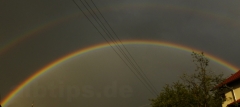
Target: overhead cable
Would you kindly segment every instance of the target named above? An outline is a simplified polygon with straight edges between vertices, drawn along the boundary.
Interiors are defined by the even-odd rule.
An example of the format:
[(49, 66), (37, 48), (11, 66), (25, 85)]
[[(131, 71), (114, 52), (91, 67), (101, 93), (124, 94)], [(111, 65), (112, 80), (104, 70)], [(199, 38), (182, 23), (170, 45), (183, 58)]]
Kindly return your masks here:
[[(107, 39), (101, 32), (97, 27), (90, 19), (77, 3), (73, 0), (73, 1), (81, 11), (84, 15), (91, 23), (94, 27), (104, 39), (111, 47), (123, 61), (133, 73), (144, 85), (151, 93), (157, 95), (156, 89), (153, 85), (140, 67), (135, 60), (131, 55), (127, 49), (123, 44), (112, 28), (104, 17), (95, 4), (92, 0), (91, 0), (93, 4), (98, 11), (101, 15), (102, 17), (111, 29), (111, 30), (117, 38), (117, 40), (115, 39), (103, 23), (97, 15), (93, 10), (86, 0), (85, 1), (85, 3), (82, 2), (82, 0), (80, 0), (83, 5), (87, 10), (93, 18), (101, 28), (106, 35), (107, 35), (110, 40)], [(116, 46), (118, 50), (123, 56), (123, 57), (119, 54), (115, 48), (110, 44), (112, 43)], [(123, 59), (125, 58), (127, 61), (127, 62)], [(137, 73), (137, 74), (133, 71), (135, 70)], [(120, 47), (123, 46), (124, 48)], [(130, 67), (131, 65), (132, 67), (132, 68)], [(121, 45), (118, 44), (120, 43)], [(127, 53), (124, 52), (126, 51)], [(130, 55), (130, 59), (129, 57)], [(86, 4), (88, 5), (85, 5)], [(89, 8), (91, 9), (88, 9)]]
[(102, 14), (101, 12), (92, 0), (91, 1), (92, 3), (96, 9), (97, 9), (101, 16), (107, 24), (115, 36), (117, 37), (118, 41), (120, 41), (120, 42), (124, 48), (127, 52), (128, 54), (131, 58), (131, 60), (132, 58), (134, 62), (141, 71), (144, 76), (151, 85), (155, 91), (156, 92), (157, 92), (156, 88), (154, 86), (150, 81), (149, 79), (143, 71), (139, 65), (136, 61), (132, 56), (128, 50), (122, 42), (121, 40), (115, 32), (108, 22)]

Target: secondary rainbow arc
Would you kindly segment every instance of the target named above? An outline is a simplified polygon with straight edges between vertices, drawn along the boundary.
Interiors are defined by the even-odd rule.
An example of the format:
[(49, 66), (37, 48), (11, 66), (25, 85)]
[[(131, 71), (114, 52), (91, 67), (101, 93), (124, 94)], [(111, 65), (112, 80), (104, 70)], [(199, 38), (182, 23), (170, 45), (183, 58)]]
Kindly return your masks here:
[[(22, 90), (23, 90), (25, 86), (26, 86), (34, 80), (39, 77), (45, 74), (53, 68), (59, 64), (64, 62), (74, 57), (85, 53), (90, 52), (96, 49), (100, 49), (105, 47), (109, 47), (109, 44), (105, 43), (100, 44), (94, 45), (93, 45), (76, 51), (71, 53), (56, 60), (50, 63), (41, 69), (35, 72), (35, 73), (25, 80), (20, 84), (11, 92), (5, 97), (1, 103), (2, 103), (3, 107), (9, 104), (14, 97), (16, 95)], [(168, 42), (159, 41), (141, 40), (131, 40), (127, 41), (122, 41), (123, 44), (149, 44), (161, 46), (165, 46), (165, 47), (177, 49), (189, 52), (195, 51), (199, 52), (199, 50), (181, 45)], [(214, 61), (228, 68), (232, 71), (234, 72), (238, 70), (238, 68), (228, 63), (227, 62), (207, 53), (205, 53), (205, 56)], [(114, 43), (111, 43), (111, 45), (114, 45)]]
[[(158, 9), (175, 11), (182, 12), (191, 13), (195, 13), (201, 16), (207, 17), (208, 18), (212, 18), (219, 21), (220, 22), (227, 22), (227, 23), (232, 25), (233, 26), (239, 26), (240, 24), (240, 22), (236, 20), (226, 16), (226, 15), (217, 14), (206, 10), (194, 9), (187, 7), (175, 5), (156, 4), (150, 4), (152, 3), (144, 4), (138, 3), (140, 4), (136, 4), (133, 6), (130, 5), (132, 4), (124, 5), (115, 5), (113, 6), (115, 10), (127, 9), (131, 8), (135, 9), (144, 8), (149, 8)], [(19, 36), (10, 40), (6, 43), (1, 46), (0, 47), (0, 55), (2, 54), (11, 48), (12, 48), (21, 42), (32, 36), (34, 36), (40, 32), (42, 32), (61, 23), (73, 18), (79, 15), (79, 11), (77, 11), (72, 14), (53, 20), (49, 21), (34, 28), (29, 31), (24, 32)], [(99, 9), (103, 12), (109, 11), (106, 9), (108, 8), (103, 7)]]

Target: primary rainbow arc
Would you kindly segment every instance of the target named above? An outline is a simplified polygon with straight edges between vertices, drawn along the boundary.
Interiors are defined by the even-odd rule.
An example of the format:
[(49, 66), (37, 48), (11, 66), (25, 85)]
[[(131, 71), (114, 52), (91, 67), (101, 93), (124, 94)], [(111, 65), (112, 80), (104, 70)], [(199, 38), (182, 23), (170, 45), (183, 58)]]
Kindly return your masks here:
[[(25, 85), (26, 86), (34, 80), (42, 75), (46, 74), (48, 70), (49, 71), (53, 68), (59, 64), (64, 62), (74, 57), (85, 53), (90, 52), (94, 50), (103, 48), (108, 47), (109, 47), (109, 44), (105, 43), (101, 43), (103, 44), (99, 44), (91, 46), (78, 50), (60, 58), (52, 62), (36, 72), (16, 87), (18, 88), (16, 88), (5, 97), (2, 102), (3, 107), (7, 105), (14, 97), (19, 92), (24, 89)], [(123, 44), (148, 44), (161, 46), (165, 46), (165, 47), (177, 49), (189, 52), (195, 51), (199, 52), (199, 50), (191, 48), (181, 45), (168, 42), (153, 41), (147, 40), (132, 40), (130, 41), (122, 41)], [(205, 53), (205, 56), (221, 65), (226, 67), (235, 72), (239, 69), (238, 68), (214, 56), (207, 53)], [(111, 45), (114, 45), (114, 43), (111, 43)]]

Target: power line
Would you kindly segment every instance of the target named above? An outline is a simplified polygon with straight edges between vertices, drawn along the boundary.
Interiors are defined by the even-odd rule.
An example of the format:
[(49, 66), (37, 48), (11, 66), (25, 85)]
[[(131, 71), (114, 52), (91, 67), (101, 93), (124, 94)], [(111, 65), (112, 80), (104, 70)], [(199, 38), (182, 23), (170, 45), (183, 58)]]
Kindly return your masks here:
[[(89, 10), (85, 4), (80, 0), (84, 6), (88, 11), (94, 19), (104, 31), (107, 35), (113, 42), (117, 47), (123, 55), (133, 67), (144, 81), (145, 81), (145, 85), (146, 83), (149, 88), (150, 86), (150, 90), (152, 90), (156, 95), (158, 94), (154, 91), (153, 86), (152, 86), (147, 82), (150, 82), (146, 80), (138, 70), (136, 67), (126, 54), (122, 49), (117, 43), (114, 42), (116, 42), (114, 38), (112, 37), (111, 39), (111, 33), (110, 36), (108, 35), (109, 31), (106, 29), (108, 32), (107, 34), (106, 32), (101, 25), (94, 16)], [(100, 19), (98, 20), (102, 23)], [(94, 11), (93, 12), (95, 15)], [(89, 8), (91, 8), (90, 6)], [(123, 58), (122, 59), (123, 61)]]
[(96, 9), (97, 9), (101, 16), (107, 24), (115, 36), (117, 37), (118, 41), (120, 41), (120, 42), (124, 48), (127, 52), (131, 59), (133, 59), (134, 62), (140, 70), (144, 76), (146, 79), (147, 77), (147, 80), (151, 85), (155, 91), (157, 91), (153, 84), (151, 83), (149, 79), (143, 71), (139, 65), (129, 52), (118, 36), (108, 22), (102, 14), (98, 8), (92, 0), (91, 1), (92, 3)]
[[(103, 35), (99, 30), (93, 23), (90, 19), (83, 11), (80, 7), (81, 6), (77, 5), (77, 3), (73, 0), (73, 1), (77, 6), (79, 9), (80, 10), (81, 10), (84, 15), (91, 23), (94, 27), (105, 40), (106, 41), (107, 41), (107, 42), (111, 47), (114, 51), (116, 54), (117, 52), (117, 54), (123, 61), (128, 67), (131, 71), (132, 72), (133, 72), (136, 77), (143, 83), (145, 87), (147, 87), (144, 83), (137, 75), (126, 62), (121, 56), (113, 47), (113, 45), (112, 47), (110, 43)], [(154, 94), (151, 90), (150, 92), (153, 94)]]
[[(108, 38), (110, 38), (110, 41), (113, 41), (113, 43), (123, 55), (123, 57), (125, 57), (130, 64), (135, 70), (136, 71), (137, 71), (138, 75), (134, 72), (131, 68), (127, 63), (115, 49), (106, 38), (100, 31), (96, 26), (90, 19), (83, 11), (79, 5), (73, 0), (73, 1), (82, 12), (85, 16), (91, 23), (94, 27), (111, 47), (124, 62), (134, 74), (144, 85), (144, 86), (148, 88), (150, 92), (157, 95), (156, 90), (153, 88), (155, 88), (151, 83), (144, 73), (143, 72), (139, 65), (136, 62), (126, 48), (122, 43), (120, 39), (117, 37), (118, 39), (118, 41), (120, 41), (122, 45), (128, 53), (133, 60), (134, 60), (135, 64), (134, 64), (125, 52), (117, 42), (114, 37), (113, 37), (109, 31), (105, 26), (97, 15), (92, 9), (90, 5), (85, 1), (85, 2), (87, 5), (87, 6), (80, 0), (81, 2), (87, 10), (98, 24), (105, 33), (107, 34)], [(99, 10), (96, 6), (93, 1), (92, 2), (106, 22), (108, 23)], [(116, 34), (113, 30), (109, 24), (108, 25), (114, 33), (116, 37), (117, 36)], [(139, 68), (142, 72), (142, 73), (137, 69)], [(141, 80), (140, 78), (141, 77), (144, 80)], [(88, 9), (89, 8), (91, 9), (91, 11)], [(141, 76), (139, 78), (138, 74), (139, 75)], [(137, 67), (135, 65), (136, 63)], [(92, 10), (92, 14), (91, 12)], [(102, 27), (101, 25), (102, 23)], [(88, 8), (87, 7), (88, 5)]]
[[(113, 29), (105, 18), (100, 11), (93, 1), (91, 0), (92, 3), (96, 9), (97, 9), (101, 16), (107, 24), (108, 26), (111, 30), (115, 36), (115, 38), (116, 36), (119, 42), (120, 40), (120, 43), (126, 51), (127, 53), (130, 57), (130, 58), (126, 55), (124, 51), (123, 51), (126, 56), (127, 56), (127, 60), (128, 58), (131, 62), (131, 58), (137, 67), (141, 72), (140, 73), (144, 76), (142, 77), (147, 79), (145, 80), (152, 86), (155, 91), (156, 91), (156, 89), (152, 83), (151, 83), (149, 79), (143, 71), (136, 61), (132, 56), (125, 46), (119, 38)], [(93, 12), (101, 23), (111, 36), (113, 38), (114, 38), (111, 34), (107, 29), (103, 23), (101, 22), (100, 18), (98, 18), (98, 17), (92, 9), (91, 9), (92, 11)], [(91, 8), (88, 3), (86, 1), (86, 0), (85, 1), (89, 7)], [(120, 49), (122, 50), (121, 46)], [(118, 43), (117, 46), (119, 46)]]
[[(141, 73), (138, 69), (142, 70), (139, 65), (138, 65), (134, 59), (123, 44), (121, 43), (121, 45), (125, 47), (125, 49), (131, 57), (133, 59), (131, 60), (121, 47), (111, 34), (107, 28), (105, 26), (97, 15), (93, 10), (90, 5), (85, 1), (87, 0), (84, 0), (88, 7), (87, 9), (86, 5), (82, 2), (82, 3), (84, 6), (88, 11), (94, 19), (104, 31), (111, 40), (112, 42), (113, 40), (113, 42), (118, 49), (128, 61), (131, 65), (137, 72), (149, 86), (148, 82), (150, 81), (145, 79), (146, 78), (148, 79), (144, 73), (142, 75)], [(155, 92), (156, 90), (155, 91), (152, 85), (151, 87), (151, 81), (150, 84), (150, 88), (154, 90)], [(91, 13), (88, 8), (91, 8), (89, 9), (93, 12)], [(135, 64), (134, 64), (132, 60), (134, 60)], [(138, 68), (134, 65), (136, 64), (138, 67)], [(98, 21), (101, 23), (100, 25), (98, 22)], [(120, 43), (121, 41), (119, 38)], [(96, 18), (94, 16), (95, 14)]]

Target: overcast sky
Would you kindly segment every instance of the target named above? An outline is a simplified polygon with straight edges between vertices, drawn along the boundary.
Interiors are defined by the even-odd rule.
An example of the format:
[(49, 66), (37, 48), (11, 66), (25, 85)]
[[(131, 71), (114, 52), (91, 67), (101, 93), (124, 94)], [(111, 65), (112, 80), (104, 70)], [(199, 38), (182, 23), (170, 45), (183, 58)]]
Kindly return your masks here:
[[(240, 54), (239, 45), (240, 35), (240, 6), (240, 1), (234, 0), (229, 1), (223, 0), (203, 0), (199, 1), (185, 0), (93, 0), (93, 1), (121, 40), (149, 40), (162, 41), (182, 45), (208, 53), (223, 60), (240, 69), (240, 63), (238, 57)], [(72, 0), (26, 0), (20, 1), (0, 0), (0, 84), (1, 86), (0, 91), (3, 97), (8, 95), (13, 89), (30, 76), (40, 69), (52, 62), (75, 51), (106, 42), (104, 39), (78, 8)], [(116, 107), (148, 107), (149, 102), (148, 99), (155, 97), (137, 78), (113, 50), (110, 46), (82, 54), (56, 66), (24, 88), (22, 92), (9, 102), (8, 107), (20, 106), (18, 107), (30, 106), (33, 100), (36, 106), (86, 106), (91, 107), (95, 106)], [(166, 83), (170, 83), (177, 80), (180, 75), (185, 72), (190, 73), (194, 71), (194, 65), (191, 61), (191, 52), (163, 46), (150, 44), (126, 44), (125, 46), (159, 92)], [(210, 64), (210, 69), (219, 73), (222, 72), (227, 76), (235, 72), (213, 61)], [(97, 24), (79, 0), (75, 1), (83, 10), (93, 23)], [(87, 0), (95, 12), (98, 12), (90, 0)], [(99, 29), (101, 27), (95, 26)]]

